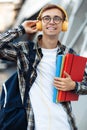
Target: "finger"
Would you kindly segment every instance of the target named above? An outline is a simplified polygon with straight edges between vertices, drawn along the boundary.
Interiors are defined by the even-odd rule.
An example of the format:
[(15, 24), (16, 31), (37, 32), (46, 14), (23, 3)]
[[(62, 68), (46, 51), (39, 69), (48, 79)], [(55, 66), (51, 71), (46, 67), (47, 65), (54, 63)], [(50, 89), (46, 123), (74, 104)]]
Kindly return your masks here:
[(66, 91), (67, 90), (65, 86), (57, 85), (55, 85), (55, 88), (59, 90)]
[(61, 87), (65, 86), (65, 83), (63, 82), (54, 81), (54, 86)]
[(27, 21), (27, 26), (31, 26), (31, 27), (35, 26), (37, 21), (35, 20), (33, 21)]
[(34, 28), (33, 33), (35, 33), (39, 30), (35, 29)]
[(62, 83), (54, 82), (54, 86), (58, 86), (56, 87), (61, 86), (62, 86)]
[(63, 91), (68, 91), (66, 90), (68, 89), (64, 88), (61, 87), (56, 89)]
[(36, 29), (36, 25), (35, 25), (31, 27), (34, 31)]
[(35, 33), (39, 30), (36, 29), (32, 29), (32, 33)]
[(63, 83), (54, 83), (54, 86), (59, 90), (65, 90), (63, 91), (67, 90), (67, 88), (65, 84)]
[(64, 74), (66, 77), (70, 77), (70, 75), (65, 71), (64, 70)]
[(55, 77), (54, 80), (55, 81), (63, 82), (65, 79), (66, 78), (63, 78)]

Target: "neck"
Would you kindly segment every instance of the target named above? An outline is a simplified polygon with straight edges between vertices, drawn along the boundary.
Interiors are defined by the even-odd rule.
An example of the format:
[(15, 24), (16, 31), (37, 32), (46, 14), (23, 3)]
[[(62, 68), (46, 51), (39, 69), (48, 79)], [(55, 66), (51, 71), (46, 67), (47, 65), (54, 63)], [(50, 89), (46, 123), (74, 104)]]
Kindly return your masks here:
[(50, 37), (44, 36), (42, 37), (41, 46), (42, 48), (51, 49), (58, 47), (57, 46), (58, 41), (58, 37), (55, 37), (55, 38), (51, 36)]

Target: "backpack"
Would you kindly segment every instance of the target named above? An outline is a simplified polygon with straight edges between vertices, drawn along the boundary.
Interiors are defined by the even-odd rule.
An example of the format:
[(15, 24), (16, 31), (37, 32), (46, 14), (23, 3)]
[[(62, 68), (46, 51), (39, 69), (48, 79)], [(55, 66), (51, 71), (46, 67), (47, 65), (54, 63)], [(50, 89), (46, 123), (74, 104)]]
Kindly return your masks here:
[(2, 89), (0, 101), (0, 130), (27, 130), (27, 117), (26, 110), (23, 103), (22, 102), (19, 89), (18, 76), (17, 72), (16, 72), (2, 85)]

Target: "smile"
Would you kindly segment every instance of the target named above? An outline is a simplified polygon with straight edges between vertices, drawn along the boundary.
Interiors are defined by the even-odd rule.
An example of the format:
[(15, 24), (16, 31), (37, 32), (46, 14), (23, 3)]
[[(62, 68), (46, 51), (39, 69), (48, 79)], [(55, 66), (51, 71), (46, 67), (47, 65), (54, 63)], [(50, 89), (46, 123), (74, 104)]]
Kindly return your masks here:
[(56, 28), (54, 27), (47, 27), (48, 30), (56, 30)]

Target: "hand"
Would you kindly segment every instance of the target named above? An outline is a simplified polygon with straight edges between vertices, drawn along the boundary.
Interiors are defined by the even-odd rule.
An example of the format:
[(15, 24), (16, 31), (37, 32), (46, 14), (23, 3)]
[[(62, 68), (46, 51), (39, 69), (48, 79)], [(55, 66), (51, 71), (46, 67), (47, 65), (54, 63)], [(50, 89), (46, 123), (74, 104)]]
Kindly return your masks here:
[(37, 20), (26, 20), (28, 21), (24, 21), (22, 24), (22, 25), (24, 28), (26, 33), (28, 34), (32, 34), (37, 32), (36, 23), (39, 21)]
[(59, 90), (65, 91), (74, 90), (75, 88), (75, 84), (76, 86), (75, 81), (72, 80), (70, 76), (67, 72), (64, 72), (65, 78), (55, 77), (54, 80), (54, 86)]

